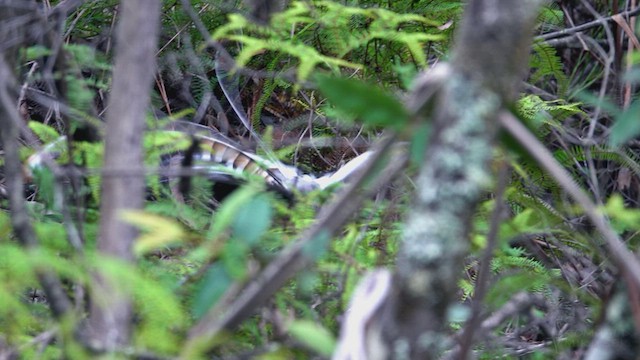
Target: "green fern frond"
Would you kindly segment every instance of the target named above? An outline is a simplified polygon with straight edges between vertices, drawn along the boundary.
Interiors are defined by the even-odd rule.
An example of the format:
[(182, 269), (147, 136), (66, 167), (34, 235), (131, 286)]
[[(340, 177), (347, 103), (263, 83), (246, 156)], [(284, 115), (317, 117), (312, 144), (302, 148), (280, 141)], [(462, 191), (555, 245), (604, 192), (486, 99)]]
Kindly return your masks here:
[(538, 22), (543, 24), (543, 26), (549, 27), (549, 25), (556, 26), (561, 26), (564, 22), (564, 14), (557, 4), (553, 3), (555, 4), (550, 4), (543, 6), (538, 17)]
[[(588, 147), (590, 158), (597, 161), (605, 161), (614, 163), (620, 166), (628, 168), (634, 172), (638, 176), (640, 176), (640, 157), (629, 150), (621, 150), (606, 148), (596, 145)], [(554, 156), (560, 163), (562, 165), (569, 168), (575, 165), (575, 162), (583, 162), (588, 160), (587, 152), (587, 148), (579, 146), (574, 146), (566, 150), (558, 150), (554, 152)]]
[(562, 121), (574, 115), (580, 115), (585, 113), (581, 108), (582, 103), (568, 103), (563, 100), (556, 100), (546, 101), (536, 95), (525, 95), (519, 99), (516, 105), (518, 113), (530, 127), (534, 129), (540, 138), (544, 138), (553, 129), (562, 131)]
[(34, 121), (29, 121), (28, 126), (41, 141), (46, 144), (51, 143), (59, 139), (61, 135), (55, 127), (44, 124), (40, 122)]
[(498, 272), (503, 271), (508, 268), (515, 268), (529, 272), (532, 272), (536, 274), (542, 274), (551, 276), (550, 272), (543, 264), (536, 260), (524, 256), (525, 252), (521, 249), (522, 251), (517, 254), (508, 256), (498, 256), (494, 258), (491, 264), (491, 267), (494, 272)]
[[(255, 107), (253, 111), (251, 121), (254, 127), (258, 127), (262, 115), (262, 111), (264, 107), (268, 101), (275, 90), (278, 84), (274, 79), (268, 78), (270, 79), (266, 79), (260, 97), (256, 103)], [(269, 63), (266, 70), (271, 72), (275, 70), (281, 60), (281, 55), (279, 54)]]
[[(103, 164), (104, 148), (102, 143), (78, 142), (76, 144), (75, 163), (88, 167), (90, 169), (101, 169)], [(99, 173), (90, 175), (87, 178), (87, 183), (89, 187), (91, 195), (96, 202), (99, 202), (100, 196), (101, 176)]]
[[(238, 66), (244, 66), (255, 56), (266, 51), (285, 54), (298, 60), (298, 79), (303, 80), (307, 79), (313, 69), (320, 65), (325, 65), (335, 71), (342, 67), (360, 69), (364, 65), (344, 59), (347, 54), (377, 39), (401, 44), (407, 49), (418, 64), (426, 67), (426, 59), (421, 45), (427, 42), (439, 40), (443, 38), (435, 30), (425, 31), (425, 26), (434, 29), (437, 23), (423, 16), (414, 14), (401, 14), (384, 9), (351, 7), (328, 1), (314, 2), (314, 7), (305, 2), (294, 2), (288, 10), (274, 16), (271, 28), (260, 28), (239, 15), (230, 15), (228, 24), (219, 28), (213, 35), (214, 39), (225, 39), (241, 43), (242, 47), (236, 58)], [(318, 34), (325, 49), (321, 52), (307, 44)], [(293, 28), (296, 32), (291, 37)]]
[(569, 83), (567, 77), (564, 72), (563, 64), (560, 58), (557, 54), (556, 49), (541, 42), (533, 44), (533, 52), (530, 61), (530, 66), (534, 72), (531, 75), (531, 81), (536, 82), (540, 81), (546, 78), (553, 78), (557, 84), (557, 93), (560, 95), (564, 95), (567, 91)]

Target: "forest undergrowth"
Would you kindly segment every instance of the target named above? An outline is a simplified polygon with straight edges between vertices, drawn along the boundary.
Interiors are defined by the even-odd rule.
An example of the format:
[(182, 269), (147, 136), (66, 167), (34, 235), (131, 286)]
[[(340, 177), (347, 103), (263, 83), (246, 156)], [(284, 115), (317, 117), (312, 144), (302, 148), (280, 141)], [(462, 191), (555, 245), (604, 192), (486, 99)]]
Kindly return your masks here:
[[(0, 107), (14, 107), (19, 118), (19, 176), (5, 159), (7, 142), (3, 142), (0, 225), (0, 359), (120, 358), (319, 359), (334, 355), (351, 297), (365, 274), (377, 268), (394, 269), (406, 219), (416, 198), (416, 173), (423, 164), (434, 124), (416, 121), (408, 104), (417, 74), (448, 62), (466, 3), (454, 0), (386, 1), (266, 1), (163, 0), (155, 71), (142, 141), (144, 165), (123, 162), (118, 169), (104, 169), (106, 121), (113, 81), (116, 24), (123, 6), (117, 1), (0, 1), (0, 73)], [(640, 103), (637, 96), (639, 50), (635, 16), (640, 10), (634, 1), (606, 3), (583, 0), (547, 2), (538, 16), (527, 74), (511, 111), (565, 171), (568, 186), (508, 131), (500, 131), (491, 166), (494, 175), (472, 218), (469, 255), (459, 264), (458, 303), (450, 305), (442, 358), (456, 358), (467, 343), (475, 358), (596, 359), (593, 350), (613, 310), (624, 320), (611, 330), (621, 350), (620, 359), (637, 359), (640, 290), (625, 274), (584, 203), (575, 200), (570, 189), (582, 189), (629, 251), (637, 254), (640, 228)], [(118, 214), (138, 230), (129, 258), (120, 259), (102, 255), (99, 242), (103, 180), (110, 177), (145, 178), (144, 208)], [(334, 222), (334, 233), (310, 230), (324, 219), (319, 215), (355, 181), (357, 171), (326, 186), (316, 180), (335, 173), (358, 156), (380, 146), (391, 132), (396, 140), (373, 173), (384, 177), (383, 166), (398, 165), (385, 182), (373, 176), (363, 180), (362, 205)], [(118, 348), (107, 348), (84, 333), (93, 307), (105, 297), (97, 273), (131, 298), (130, 342)], [(288, 251), (299, 251), (306, 260), (283, 270), (282, 286), (264, 284), (259, 304), (239, 312), (241, 295)], [(17, 221), (8, 184), (15, 175), (24, 178), (24, 218)], [(31, 223), (35, 241), (24, 243), (16, 224)], [(216, 140), (230, 147), (223, 161), (212, 153)], [(268, 170), (239, 171), (241, 161), (261, 167)], [(474, 312), (479, 314), (474, 331), (469, 324)], [(57, 289), (53, 298), (43, 281)], [(48, 274), (60, 281), (54, 287)]]

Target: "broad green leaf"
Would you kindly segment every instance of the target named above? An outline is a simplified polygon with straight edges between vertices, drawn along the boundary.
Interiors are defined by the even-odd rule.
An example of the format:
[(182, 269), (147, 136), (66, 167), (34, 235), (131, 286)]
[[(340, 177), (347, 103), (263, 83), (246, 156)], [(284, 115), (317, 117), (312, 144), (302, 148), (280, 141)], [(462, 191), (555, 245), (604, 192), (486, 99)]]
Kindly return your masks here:
[(233, 280), (241, 280), (245, 278), (247, 271), (247, 259), (250, 249), (250, 247), (245, 243), (232, 238), (224, 244), (224, 249), (222, 253), (222, 262), (227, 273)]
[(539, 215), (532, 209), (527, 208), (518, 214), (511, 220), (502, 224), (500, 228), (499, 238), (503, 239), (507, 239), (517, 235), (518, 234), (527, 232), (534, 233), (544, 231), (545, 227), (541, 220)]
[(243, 186), (243, 187), (235, 191), (224, 200), (221, 205), (212, 217), (212, 225), (207, 236), (208, 239), (213, 239), (235, 222), (235, 218), (241, 208), (258, 194), (262, 190), (255, 186)]
[(429, 123), (421, 123), (413, 133), (411, 138), (410, 151), (410, 160), (413, 166), (422, 166), (425, 156), (427, 146), (429, 139), (431, 127)]
[(34, 226), (37, 236), (40, 241), (40, 244), (48, 249), (54, 250), (60, 252), (68, 249), (69, 245), (66, 235), (65, 227), (59, 222), (43, 221), (41, 222), (34, 222)]
[(35, 45), (30, 47), (26, 49), (25, 54), (26, 59), (24, 60), (35, 60), (39, 58), (51, 55), (54, 52), (49, 49), (49, 48), (39, 45)]
[(327, 329), (320, 325), (308, 320), (296, 320), (291, 323), (288, 328), (290, 335), (298, 341), (304, 344), (313, 350), (324, 356), (331, 356), (336, 346), (336, 341), (332, 334)]
[(232, 283), (232, 280), (228, 274), (220, 263), (217, 263), (210, 266), (203, 278), (196, 287), (194, 299), (192, 305), (192, 314), (198, 319), (202, 317), (220, 298)]
[(619, 194), (615, 194), (609, 199), (605, 205), (604, 210), (606, 214), (611, 220), (612, 227), (619, 233), (626, 231), (637, 231), (640, 227), (640, 210), (625, 207), (623, 198)]
[(318, 276), (317, 272), (313, 271), (302, 271), (296, 278), (296, 283), (297, 291), (301, 294), (307, 295), (311, 296), (316, 288), (320, 282), (319, 276)]
[(289, 360), (295, 358), (295, 356), (290, 349), (282, 346), (263, 354), (259, 355), (254, 358), (257, 360)]
[(54, 185), (56, 180), (52, 171), (48, 168), (43, 166), (41, 167), (37, 167), (32, 169), (34, 179), (38, 189), (38, 197), (43, 201), (45, 206), (47, 210), (55, 209), (55, 192)]
[(313, 260), (317, 260), (321, 257), (327, 252), (330, 239), (331, 239), (330, 234), (326, 231), (323, 230), (314, 238), (305, 244), (302, 250), (302, 254), (307, 257)]
[(640, 134), (640, 101), (634, 101), (630, 107), (617, 117), (615, 123), (611, 129), (611, 134), (609, 139), (610, 145), (616, 147), (623, 144), (630, 139), (634, 138)]
[(576, 95), (577, 99), (585, 103), (595, 107), (600, 107), (601, 109), (609, 114), (617, 117), (621, 114), (620, 110), (613, 100), (606, 97), (600, 98), (590, 93), (585, 91), (586, 92), (581, 92)]
[(233, 236), (249, 245), (255, 244), (260, 238), (270, 227), (272, 219), (272, 209), (269, 196), (265, 194), (260, 194), (241, 207), (236, 214), (233, 226)]
[(408, 121), (409, 117), (407, 112), (403, 105), (391, 95), (381, 89), (370, 84), (350, 79), (329, 77), (330, 76), (317, 76), (317, 83), (321, 91), (337, 109), (352, 117), (360, 118), (366, 124), (372, 126), (381, 126), (390, 127), (396, 130), (402, 129)]
[(35, 121), (29, 121), (28, 126), (38, 137), (43, 143), (50, 143), (55, 141), (59, 139), (61, 135), (58, 132), (54, 127)]
[[(113, 292), (121, 292), (132, 295), (136, 305), (136, 329), (135, 340), (137, 345), (154, 352), (177, 352), (180, 328), (186, 323), (187, 318), (182, 305), (170, 288), (143, 273), (139, 267), (134, 264), (128, 263), (123, 260), (92, 254), (91, 265), (110, 282), (118, 285), (111, 288)], [(105, 297), (98, 296), (96, 301), (104, 301)], [(90, 274), (86, 272), (80, 272), (88, 278)], [(97, 287), (93, 291), (101, 291)], [(88, 285), (93, 285), (93, 280)]]
[(143, 232), (137, 239), (134, 245), (134, 253), (139, 256), (162, 247), (182, 241), (185, 235), (181, 225), (173, 220), (165, 217), (140, 211), (123, 211), (120, 216), (123, 220), (140, 228)]

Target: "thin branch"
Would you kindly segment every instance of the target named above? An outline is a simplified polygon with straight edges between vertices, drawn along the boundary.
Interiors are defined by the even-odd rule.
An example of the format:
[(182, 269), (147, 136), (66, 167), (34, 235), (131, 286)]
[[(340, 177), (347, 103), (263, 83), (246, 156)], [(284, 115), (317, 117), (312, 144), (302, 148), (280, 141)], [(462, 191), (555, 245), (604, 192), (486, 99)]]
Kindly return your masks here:
[[(607, 56), (604, 59), (604, 72), (598, 97), (598, 103), (596, 107), (589, 126), (588, 138), (590, 141), (593, 137), (596, 125), (597, 124), (601, 109), (601, 104), (605, 96), (607, 90), (612, 64), (614, 63), (615, 47), (613, 34), (607, 21), (603, 18), (600, 15), (586, 0), (581, 0), (581, 2), (586, 9), (592, 14), (603, 27), (607, 38), (609, 51)], [(597, 180), (591, 165), (591, 176), (594, 183), (594, 190), (597, 191)]]
[(584, 210), (587, 216), (603, 237), (615, 264), (622, 270), (623, 274), (640, 287), (640, 265), (637, 259), (625, 246), (610, 226), (604, 216), (584, 191), (572, 180), (571, 176), (555, 159), (549, 150), (522, 125), (522, 123), (509, 112), (501, 112), (498, 117), (499, 124), (512, 135), (539, 163), (558, 183)]
[(632, 10), (621, 12), (617, 14), (599, 19), (580, 25), (571, 28), (565, 29), (560, 30), (555, 32), (545, 34), (535, 37), (535, 41), (543, 41), (555, 38), (562, 37), (574, 34), (591, 28), (596, 27), (601, 25), (603, 21), (606, 22), (612, 21), (615, 16), (623, 16), (625, 17), (640, 14), (640, 7), (639, 7)]
[[(28, 249), (38, 248), (39, 244), (25, 205), (25, 201), (23, 193), (24, 183), (22, 176), (22, 165), (20, 161), (18, 140), (19, 134), (19, 127), (22, 120), (15, 106), (16, 99), (10, 93), (10, 87), (13, 82), (13, 75), (2, 54), (0, 54), (0, 79), (5, 79), (0, 85), (0, 121), (0, 130), (4, 154), (4, 163), (5, 179), (9, 200), (13, 230), (17, 238), (24, 247)], [(50, 271), (39, 269), (37, 273), (40, 283), (47, 297), (53, 314), (60, 319), (71, 311), (72, 305), (65, 292), (58, 277)]]
[(501, 222), (504, 216), (504, 211), (505, 207), (504, 200), (504, 194), (508, 185), (509, 175), (508, 166), (505, 161), (502, 161), (500, 171), (498, 177), (498, 181), (495, 199), (495, 207), (491, 215), (489, 232), (487, 236), (487, 245), (483, 253), (479, 268), (475, 287), (473, 297), (472, 313), (470, 318), (467, 322), (461, 337), (459, 360), (466, 360), (468, 352), (473, 344), (474, 333), (477, 331), (480, 324), (480, 318), (482, 303), (487, 293), (491, 271), (491, 260), (493, 256), (493, 252), (498, 242), (498, 234)]
[(547, 306), (547, 301), (543, 294), (534, 294), (522, 291), (516, 294), (498, 310), (485, 319), (480, 326), (481, 332), (486, 333), (494, 330), (507, 319), (521, 312), (525, 309), (534, 306), (544, 310)]
[(48, 10), (46, 15), (49, 17), (55, 17), (59, 14), (64, 14), (64, 16), (69, 13), (75, 10), (87, 2), (92, 2), (96, 0), (63, 0), (55, 6), (49, 11)]
[[(510, 318), (532, 307), (544, 310), (548, 309), (547, 300), (544, 295), (522, 291), (513, 295), (507, 302), (481, 322), (479, 326), (479, 331), (481, 339), (485, 339), (505, 321)], [(463, 358), (460, 355), (461, 348), (459, 344), (441, 358), (443, 360), (458, 360)], [(464, 333), (453, 336), (455, 338), (459, 336), (464, 337)]]

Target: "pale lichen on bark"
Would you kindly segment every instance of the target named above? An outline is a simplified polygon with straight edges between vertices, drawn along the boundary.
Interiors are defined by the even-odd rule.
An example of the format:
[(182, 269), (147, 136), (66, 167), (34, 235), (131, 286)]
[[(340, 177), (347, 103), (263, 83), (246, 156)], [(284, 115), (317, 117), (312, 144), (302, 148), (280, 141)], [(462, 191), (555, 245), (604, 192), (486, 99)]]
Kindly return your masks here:
[[(416, 336), (418, 346), (434, 349), (437, 353), (448, 345), (433, 325), (446, 323), (449, 303), (458, 290), (457, 283), (468, 248), (468, 237), (470, 213), (491, 182), (490, 161), (493, 151), (492, 141), (497, 128), (489, 126), (492, 116), (500, 109), (502, 104), (499, 97), (490, 91), (484, 91), (459, 73), (450, 78), (443, 91), (439, 108), (440, 114), (436, 115), (441, 127), (432, 139), (431, 150), (425, 160), (428, 165), (415, 181), (420, 184), (413, 213), (407, 219), (403, 242), (398, 257), (398, 278), (401, 284), (403, 307), (412, 307), (414, 302), (435, 309), (429, 316), (412, 315), (408, 320), (423, 331)], [(399, 336), (393, 346), (395, 358), (410, 358), (415, 349), (405, 346), (411, 342)], [(424, 327), (419, 322), (429, 321), (432, 325)], [(468, 106), (453, 106), (453, 104), (468, 104)], [(457, 266), (442, 266), (442, 264), (457, 264)]]
[[(417, 180), (421, 185), (417, 192), (416, 211), (409, 216), (404, 236), (405, 241), (400, 251), (398, 263), (398, 270), (401, 275), (411, 273), (417, 266), (424, 267), (434, 261), (440, 262), (442, 256), (455, 256), (466, 251), (466, 242), (450, 241), (442, 241), (442, 239), (466, 238), (467, 230), (466, 218), (462, 214), (472, 207), (491, 180), (488, 163), (493, 150), (490, 142), (496, 129), (488, 126), (489, 119), (501, 106), (499, 98), (491, 93), (469, 86), (469, 82), (455, 74), (445, 87), (440, 108), (448, 112), (439, 118), (450, 125), (442, 128), (440, 133), (434, 135), (434, 145), (426, 160), (429, 165), (419, 176)], [(448, 103), (467, 103), (469, 107), (455, 107)], [(449, 284), (450, 279), (442, 279), (444, 284)]]
[[(463, 261), (468, 252), (468, 241), (471, 219), (478, 203), (492, 179), (490, 164), (498, 125), (495, 119), (498, 113), (517, 97), (517, 88), (526, 72), (533, 27), (538, 7), (543, 2), (538, 0), (471, 0), (467, 5), (452, 58), (451, 73), (440, 92), (431, 117), (432, 131), (423, 167), (416, 181), (418, 190), (405, 229), (398, 256), (395, 289), (381, 316), (385, 337), (389, 342), (391, 357), (397, 359), (431, 359), (448, 347), (446, 330), (449, 307), (457, 302), (457, 281), (465, 267)], [(421, 98), (417, 92), (414, 97)]]

